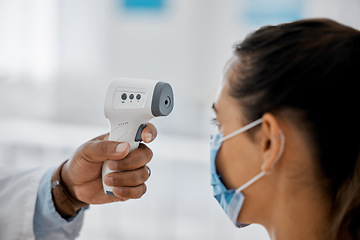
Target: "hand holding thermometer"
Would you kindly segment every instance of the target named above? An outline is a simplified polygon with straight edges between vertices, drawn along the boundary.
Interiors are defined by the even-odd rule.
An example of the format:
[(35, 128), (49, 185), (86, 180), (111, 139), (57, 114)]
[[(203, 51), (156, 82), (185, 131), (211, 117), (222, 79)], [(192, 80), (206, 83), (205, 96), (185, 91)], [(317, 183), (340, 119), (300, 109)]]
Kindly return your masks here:
[[(106, 117), (109, 121), (110, 125), (109, 141), (128, 142), (130, 145), (130, 151), (138, 148), (141, 137), (142, 130), (146, 127), (145, 123), (155, 117), (170, 115), (174, 105), (174, 101), (173, 92), (170, 84), (164, 82), (142, 79), (119, 78), (113, 80), (110, 84), (106, 95), (104, 108)], [(114, 171), (110, 170), (107, 165), (108, 161), (103, 162), (102, 175), (102, 179), (107, 174)], [(106, 185), (103, 179), (103, 187), (106, 194), (114, 196), (112, 189), (114, 188)]]

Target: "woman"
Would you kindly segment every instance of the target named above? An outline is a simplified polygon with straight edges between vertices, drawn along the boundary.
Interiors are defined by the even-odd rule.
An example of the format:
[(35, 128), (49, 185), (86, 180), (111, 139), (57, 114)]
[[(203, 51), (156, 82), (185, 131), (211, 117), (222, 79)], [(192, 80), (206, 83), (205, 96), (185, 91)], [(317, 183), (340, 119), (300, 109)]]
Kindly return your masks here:
[(360, 179), (359, 175), (360, 149), (359, 85), (360, 81), (360, 31), (327, 19), (308, 19), (280, 25), (264, 27), (251, 34), (241, 44), (236, 44), (233, 56), (226, 66), (219, 96), (213, 106), (217, 116), (218, 133), (212, 137), (211, 150), (211, 167), (214, 195), (229, 217), (239, 228), (251, 223), (261, 223), (267, 230), (272, 239), (360, 239)]

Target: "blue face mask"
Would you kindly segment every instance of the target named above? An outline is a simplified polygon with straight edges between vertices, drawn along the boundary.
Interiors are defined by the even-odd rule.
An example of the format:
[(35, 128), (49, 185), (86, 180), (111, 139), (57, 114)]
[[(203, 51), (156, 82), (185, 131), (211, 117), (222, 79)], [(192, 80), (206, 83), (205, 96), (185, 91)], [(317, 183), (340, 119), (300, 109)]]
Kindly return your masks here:
[[(211, 136), (211, 141), (210, 145), (211, 149), (210, 158), (211, 184), (213, 188), (213, 193), (215, 198), (219, 203), (227, 215), (230, 219), (236, 226), (241, 228), (249, 225), (247, 224), (236, 222), (239, 214), (245, 198), (242, 191), (250, 185), (265, 175), (265, 172), (263, 171), (240, 187), (236, 189), (232, 189), (228, 190), (222, 182), (220, 176), (217, 172), (215, 163), (217, 154), (221, 146), (224, 141), (230, 138), (262, 123), (262, 119), (259, 119), (251, 123), (224, 137), (223, 134), (219, 133)], [(279, 153), (275, 162), (280, 158), (283, 150), (284, 144), (284, 138), (282, 132), (281, 137), (282, 144)]]

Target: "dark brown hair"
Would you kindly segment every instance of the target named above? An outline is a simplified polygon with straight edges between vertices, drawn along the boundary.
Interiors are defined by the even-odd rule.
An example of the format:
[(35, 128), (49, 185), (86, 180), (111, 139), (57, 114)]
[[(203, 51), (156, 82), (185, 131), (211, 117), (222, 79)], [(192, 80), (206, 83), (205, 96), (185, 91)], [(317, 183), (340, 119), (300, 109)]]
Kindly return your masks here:
[(302, 113), (303, 118), (308, 127), (311, 137), (314, 141), (318, 161), (319, 179), (324, 179), (324, 188), (331, 198), (333, 205), (330, 230), (334, 239), (360, 239), (360, 177), (359, 173), (360, 131), (360, 88), (360, 31), (328, 19), (308, 19), (279, 25), (263, 27), (251, 34), (242, 42), (235, 45), (234, 53), (240, 57), (241, 65), (233, 69), (237, 77), (231, 81), (232, 86), (231, 95), (239, 99), (249, 122), (261, 117), (265, 112), (273, 112), (283, 109), (292, 109)]

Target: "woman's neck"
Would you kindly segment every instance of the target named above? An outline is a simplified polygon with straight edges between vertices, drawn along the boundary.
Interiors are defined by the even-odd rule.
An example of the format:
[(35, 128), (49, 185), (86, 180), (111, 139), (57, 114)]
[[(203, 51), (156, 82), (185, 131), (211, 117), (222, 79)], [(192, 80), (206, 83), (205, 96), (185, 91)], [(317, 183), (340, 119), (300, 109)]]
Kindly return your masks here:
[(270, 235), (272, 240), (289, 240), (287, 239), (296, 240), (304, 240), (302, 239), (310, 240), (314, 239), (318, 240), (325, 239), (329, 239), (326, 229), (328, 225), (330, 208), (331, 206), (329, 200), (318, 191), (319, 187), (308, 187), (300, 190), (299, 189), (290, 191), (283, 191), (284, 195), (278, 197), (279, 201), (277, 201), (271, 218), (266, 227)]

